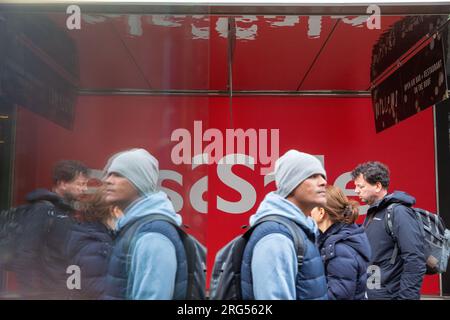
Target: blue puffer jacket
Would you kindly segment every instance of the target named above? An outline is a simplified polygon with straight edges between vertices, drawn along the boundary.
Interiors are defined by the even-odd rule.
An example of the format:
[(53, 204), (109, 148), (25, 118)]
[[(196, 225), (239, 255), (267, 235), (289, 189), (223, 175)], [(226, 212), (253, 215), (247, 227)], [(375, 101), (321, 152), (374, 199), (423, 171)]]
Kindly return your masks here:
[(327, 278), (328, 292), (329, 299), (338, 300), (344, 299), (351, 300), (361, 300), (365, 298), (367, 275), (367, 268), (369, 264), (371, 253), (370, 245), (363, 227), (353, 224), (335, 223), (323, 233), (319, 237), (318, 244), (325, 266), (325, 270)]
[[(108, 268), (107, 283), (104, 299), (162, 300), (177, 299), (182, 299), (186, 296), (187, 284), (187, 259), (182, 241), (175, 227), (170, 223), (163, 221), (144, 222), (146, 218), (153, 214), (163, 215), (172, 220), (175, 225), (182, 226), (182, 217), (176, 213), (170, 200), (164, 192), (160, 191), (152, 194), (148, 194), (138, 199), (126, 208), (123, 215), (117, 222), (117, 229), (118, 235), (115, 241), (115, 245)], [(140, 222), (144, 224), (138, 224), (138, 228), (134, 234), (127, 233), (127, 228)], [(131, 240), (128, 236), (132, 236)]]
[(245, 248), (241, 270), (242, 295), (244, 300), (327, 300), (327, 289), (325, 273), (321, 257), (315, 244), (317, 231), (317, 226), (311, 218), (305, 216), (301, 210), (289, 201), (271, 191), (265, 198), (260, 205), (256, 213), (250, 217), (250, 225), (254, 225), (261, 219), (270, 215), (277, 215), (292, 220), (299, 226), (298, 230), (300, 235), (304, 238), (305, 250), (303, 264), (299, 271), (297, 255), (291, 234), (285, 227), (275, 222), (264, 222), (255, 228)]
[(109, 259), (113, 246), (113, 232), (107, 228), (104, 224), (97, 222), (88, 222), (74, 225), (71, 231), (67, 249), (71, 260), (71, 264), (79, 266), (81, 271), (81, 290), (75, 289), (71, 291), (70, 299), (100, 299), (104, 293), (106, 285), (106, 278), (108, 267)]

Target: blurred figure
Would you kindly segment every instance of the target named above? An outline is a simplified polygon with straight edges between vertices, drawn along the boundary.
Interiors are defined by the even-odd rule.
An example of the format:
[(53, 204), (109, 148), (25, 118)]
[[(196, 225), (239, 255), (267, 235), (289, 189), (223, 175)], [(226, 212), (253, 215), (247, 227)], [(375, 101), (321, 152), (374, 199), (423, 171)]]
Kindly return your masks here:
[(88, 197), (81, 204), (79, 217), (80, 223), (74, 224), (72, 229), (67, 248), (70, 259), (70, 264), (78, 266), (81, 272), (81, 289), (72, 289), (70, 295), (70, 299), (76, 299), (91, 300), (100, 299), (104, 293), (106, 285), (106, 277), (109, 259), (113, 247), (114, 235), (114, 231), (116, 220), (123, 214), (117, 206), (113, 206), (106, 203), (105, 198), (105, 188), (100, 186), (94, 194)]
[[(117, 206), (125, 213), (117, 222), (117, 229), (118, 233), (109, 265), (105, 299), (161, 300), (182, 299), (186, 297), (188, 278), (186, 253), (181, 238), (174, 225), (181, 226), (182, 220), (181, 216), (176, 213), (171, 202), (165, 193), (156, 189), (159, 174), (158, 161), (144, 149), (131, 149), (117, 154), (110, 158), (105, 169), (106, 175), (106, 200), (109, 204)], [(167, 221), (159, 220), (149, 220), (153, 214), (161, 216)]]
[(74, 208), (75, 204), (82, 196), (87, 189), (88, 174), (89, 170), (83, 163), (73, 160), (63, 160), (56, 163), (53, 168), (53, 186), (52, 191), (44, 189), (38, 189), (26, 195), (26, 200), (31, 204), (27, 214), (27, 220), (24, 226), (24, 235), (19, 245), (18, 254), (18, 268), (17, 273), (20, 294), (23, 298), (36, 299), (61, 299), (67, 295), (66, 278), (67, 257), (66, 252), (67, 239), (73, 222)]
[(343, 193), (341, 189), (333, 186), (328, 186), (326, 190), (326, 205), (315, 207), (311, 213), (312, 218), (316, 221), (320, 230), (320, 235), (318, 239), (318, 246), (324, 262), (328, 288), (328, 299), (337, 300), (345, 299), (350, 300), (361, 300), (365, 298), (367, 276), (366, 272), (369, 264), (371, 251), (369, 242), (363, 228), (354, 223), (358, 217), (358, 203), (355, 201), (350, 201)]

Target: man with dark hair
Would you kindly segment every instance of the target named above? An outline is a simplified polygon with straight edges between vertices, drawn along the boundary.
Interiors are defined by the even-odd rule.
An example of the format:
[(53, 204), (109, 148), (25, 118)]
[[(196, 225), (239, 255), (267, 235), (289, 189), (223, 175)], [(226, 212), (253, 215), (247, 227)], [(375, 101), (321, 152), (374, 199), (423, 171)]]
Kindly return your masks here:
[[(398, 191), (388, 194), (388, 189), (390, 181), (390, 172), (386, 165), (379, 162), (367, 162), (357, 166), (351, 173), (355, 184), (355, 192), (363, 202), (369, 205), (364, 225), (372, 250), (372, 260), (368, 269), (367, 294), (369, 299), (419, 299), (421, 286), (426, 267), (423, 244), (423, 238), (419, 223), (411, 206), (415, 204), (415, 198), (404, 192)], [(388, 233), (387, 224), (386, 214), (392, 214), (392, 234)]]
[(53, 170), (53, 186), (52, 191), (41, 188), (35, 190), (26, 196), (26, 200), (31, 204), (27, 212), (27, 222), (24, 228), (24, 236), (19, 245), (18, 259), (19, 271), (18, 269), (19, 290), (23, 298), (40, 299), (61, 299), (67, 297), (67, 288), (66, 283), (67, 277), (66, 270), (68, 266), (66, 254), (66, 244), (73, 221), (72, 216), (75, 211), (75, 203), (86, 192), (89, 169), (79, 161), (71, 160), (62, 160), (55, 164)]
[(81, 195), (86, 191), (87, 179), (89, 172), (88, 168), (82, 163), (78, 161), (72, 160), (61, 160), (54, 165), (53, 170), (53, 191), (64, 199), (66, 202), (71, 203), (78, 200)]

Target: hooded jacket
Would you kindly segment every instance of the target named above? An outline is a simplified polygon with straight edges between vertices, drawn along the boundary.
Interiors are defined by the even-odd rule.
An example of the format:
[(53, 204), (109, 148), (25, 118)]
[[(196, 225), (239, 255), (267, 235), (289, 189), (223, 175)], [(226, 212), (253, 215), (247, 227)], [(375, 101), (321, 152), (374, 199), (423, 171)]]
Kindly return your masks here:
[[(420, 290), (426, 269), (426, 262), (425, 262), (423, 238), (419, 223), (413, 211), (410, 207), (415, 204), (415, 198), (404, 192), (396, 191), (370, 206), (364, 224), (366, 232), (372, 251), (371, 265), (375, 266), (378, 273), (368, 274), (368, 287), (367, 294), (369, 299), (420, 299)], [(388, 234), (385, 223), (385, 218), (387, 211), (387, 207), (393, 203), (398, 203), (403, 204), (396, 206), (393, 212), (393, 231), (396, 237), (399, 250), (397, 257), (393, 265), (390, 262), (395, 245), (394, 239)]]
[(255, 228), (245, 248), (242, 269), (242, 287), (244, 299), (263, 299), (267, 300), (280, 299), (284, 300), (307, 299), (327, 299), (327, 291), (325, 275), (322, 261), (318, 250), (315, 245), (315, 241), (318, 229), (316, 224), (311, 218), (307, 217), (292, 203), (274, 192), (270, 192), (260, 205), (256, 213), (250, 217), (250, 225), (254, 225), (259, 220), (268, 215), (278, 215), (292, 220), (301, 226), (299, 230), (304, 239), (305, 247), (304, 261), (299, 273), (297, 255), (292, 238), (287, 229), (275, 222), (264, 222)]
[[(170, 218), (180, 227), (182, 220), (180, 215), (176, 214), (172, 204), (164, 192), (160, 191), (141, 197), (124, 210), (124, 214), (116, 223), (118, 233), (108, 270), (106, 294), (105, 299), (168, 300), (183, 294), (183, 288), (185, 289), (187, 284), (186, 280), (179, 277), (180, 269), (187, 267), (186, 258), (183, 245), (174, 227), (165, 222), (156, 221), (144, 224), (137, 231), (128, 252), (122, 252), (123, 244), (123, 236), (120, 231), (128, 225), (153, 214), (163, 215)], [(164, 223), (166, 233), (152, 232), (153, 226)], [(126, 265), (130, 266), (128, 271)]]
[(334, 300), (360, 300), (365, 299), (367, 275), (367, 268), (369, 264), (371, 252), (370, 246), (366, 235), (363, 228), (355, 224), (335, 223), (319, 236), (318, 245), (320, 251), (324, 262), (328, 288), (328, 298)]
[(70, 299), (82, 299), (84, 300), (99, 299), (103, 296), (106, 285), (106, 277), (109, 260), (113, 246), (114, 233), (102, 223), (98, 222), (84, 222), (73, 225), (69, 239), (67, 249), (71, 264), (76, 265), (80, 268), (82, 277), (81, 282), (81, 289), (77, 290), (71, 290)]

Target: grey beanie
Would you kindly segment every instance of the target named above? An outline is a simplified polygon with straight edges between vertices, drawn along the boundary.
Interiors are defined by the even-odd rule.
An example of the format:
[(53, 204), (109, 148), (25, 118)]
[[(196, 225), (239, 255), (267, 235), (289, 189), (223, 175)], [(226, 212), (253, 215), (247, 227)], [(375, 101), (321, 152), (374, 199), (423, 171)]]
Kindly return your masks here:
[(275, 171), (274, 171), (276, 186), (277, 188), (276, 193), (284, 198), (288, 196), (297, 186), (305, 180), (313, 175), (318, 174), (322, 175), (326, 180), (326, 173), (320, 161), (315, 157), (309, 154), (300, 152), (296, 150), (289, 150), (275, 162)]
[(133, 184), (141, 194), (149, 194), (155, 192), (157, 185), (159, 173), (158, 160), (145, 150), (136, 148), (136, 149), (127, 150), (116, 154), (109, 159), (104, 171), (105, 171), (107, 175), (114, 172), (123, 176)]

